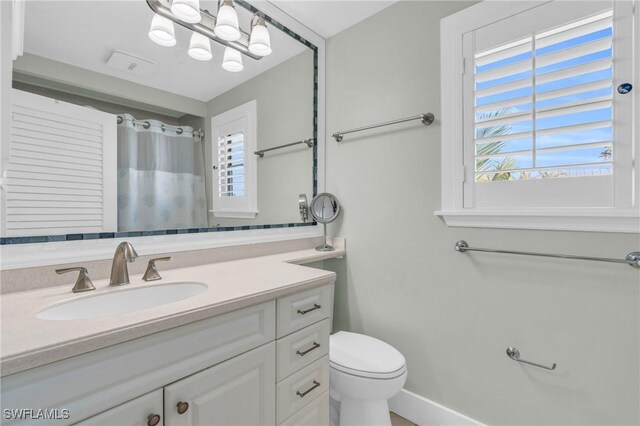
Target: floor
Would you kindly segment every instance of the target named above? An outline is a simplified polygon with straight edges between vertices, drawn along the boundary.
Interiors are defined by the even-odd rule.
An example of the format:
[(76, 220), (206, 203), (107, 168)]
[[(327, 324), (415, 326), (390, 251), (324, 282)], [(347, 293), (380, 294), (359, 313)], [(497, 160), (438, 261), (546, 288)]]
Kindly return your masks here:
[(404, 418), (399, 416), (391, 411), (391, 420), (392, 426), (416, 426), (415, 424)]

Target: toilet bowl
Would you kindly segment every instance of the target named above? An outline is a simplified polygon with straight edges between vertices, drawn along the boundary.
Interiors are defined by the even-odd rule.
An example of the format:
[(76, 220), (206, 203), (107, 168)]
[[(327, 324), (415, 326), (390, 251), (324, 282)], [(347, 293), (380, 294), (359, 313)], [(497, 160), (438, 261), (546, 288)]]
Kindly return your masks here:
[(343, 426), (391, 426), (388, 404), (388, 400), (401, 390), (406, 380), (407, 374), (406, 362), (404, 356), (389, 344), (369, 336), (342, 331), (330, 336), (330, 395), (332, 407), (331, 424)]

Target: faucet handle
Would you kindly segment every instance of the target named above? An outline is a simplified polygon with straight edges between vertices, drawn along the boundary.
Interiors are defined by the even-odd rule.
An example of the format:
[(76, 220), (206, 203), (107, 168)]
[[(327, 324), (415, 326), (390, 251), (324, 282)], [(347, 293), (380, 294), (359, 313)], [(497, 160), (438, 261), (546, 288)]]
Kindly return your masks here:
[(73, 293), (83, 292), (87, 291), (96, 290), (88, 274), (87, 268), (83, 267), (71, 267), (69, 268), (64, 268), (55, 270), (57, 274), (62, 274), (75, 271), (79, 271), (79, 274), (75, 284), (72, 290)]
[(145, 281), (149, 281), (160, 280), (161, 277), (156, 267), (155, 262), (158, 261), (167, 261), (171, 259), (171, 257), (160, 257), (158, 258), (154, 258), (149, 260), (146, 271), (142, 278)]

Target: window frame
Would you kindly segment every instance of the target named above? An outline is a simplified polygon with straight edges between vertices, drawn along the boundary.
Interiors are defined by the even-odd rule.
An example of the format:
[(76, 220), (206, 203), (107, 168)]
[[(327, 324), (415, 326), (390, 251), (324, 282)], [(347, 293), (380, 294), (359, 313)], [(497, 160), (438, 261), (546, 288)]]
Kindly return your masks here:
[[(441, 105), (442, 127), (441, 166), (441, 209), (433, 213), (442, 217), (448, 226), (520, 229), (538, 229), (584, 231), (640, 233), (639, 186), (637, 182), (640, 171), (640, 160), (633, 163), (633, 187), (631, 196), (626, 205), (617, 202), (618, 207), (586, 207), (556, 206), (528, 208), (509, 207), (477, 208), (465, 198), (465, 183), (474, 178), (474, 170), (465, 169), (464, 131), (470, 126), (458, 125), (464, 122), (464, 97), (469, 88), (464, 86), (465, 65), (470, 68), (473, 64), (465, 64), (463, 37), (466, 33), (550, 2), (552, 0), (513, 2), (484, 1), (443, 19), (441, 23)], [(633, 40), (637, 39), (640, 13), (637, 0), (621, 0), (633, 9)], [(634, 88), (638, 87), (637, 75), (640, 68), (640, 42), (632, 47)], [(640, 99), (635, 90), (624, 96), (632, 96), (631, 102), (633, 109), (628, 116), (633, 120), (640, 110)], [(634, 123), (631, 138), (635, 155), (640, 152), (638, 123)], [(614, 90), (620, 82), (614, 77)]]
[(257, 101), (253, 100), (211, 118), (211, 125), (212, 163), (215, 168), (218, 163), (218, 140), (226, 134), (239, 131), (243, 132), (244, 146), (244, 196), (220, 197), (218, 193), (218, 181), (217, 170), (213, 171), (211, 188), (212, 198), (212, 208), (210, 212), (219, 218), (231, 218), (254, 219), (259, 212), (257, 202), (257, 161), (254, 153), (257, 149)]

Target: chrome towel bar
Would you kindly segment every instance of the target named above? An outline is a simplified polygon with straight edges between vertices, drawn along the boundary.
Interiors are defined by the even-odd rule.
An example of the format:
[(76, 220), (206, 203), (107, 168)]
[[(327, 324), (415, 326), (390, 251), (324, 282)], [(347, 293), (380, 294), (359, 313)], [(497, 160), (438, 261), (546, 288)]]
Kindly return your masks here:
[(604, 262), (626, 264), (635, 268), (640, 268), (640, 252), (636, 251), (628, 254), (625, 259), (618, 259), (598, 257), (567, 255), (544, 253), (516, 251), (469, 247), (468, 243), (462, 239), (456, 242), (454, 249), (459, 252), (463, 253), (467, 251), (472, 251), (496, 253), (545, 257), (558, 258), (576, 260), (584, 260)]
[(264, 157), (264, 153), (271, 151), (280, 149), (300, 144), (305, 144), (310, 148), (314, 146), (314, 139), (310, 138), (312, 139), (307, 139), (282, 145), (266, 149), (255, 151), (254, 154), (260, 156), (261, 158)]
[(336, 132), (331, 135), (337, 142), (341, 142), (343, 140), (343, 136), (347, 134), (367, 130), (381, 127), (415, 120), (420, 119), (424, 125), (428, 125), (432, 124), (435, 119), (434, 114), (430, 113), (423, 113), (418, 115), (386, 122), (362, 127), (354, 129), (343, 131)]
[(514, 347), (508, 347), (506, 351), (507, 355), (512, 359), (516, 361), (534, 366), (548, 370), (555, 370), (556, 368), (556, 363), (555, 363), (550, 367), (536, 363), (521, 359), (520, 358), (520, 353), (518, 349)]

